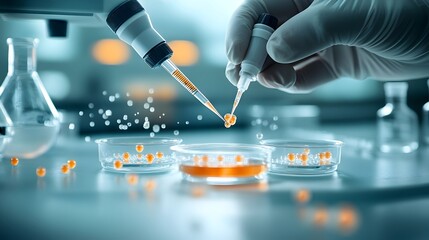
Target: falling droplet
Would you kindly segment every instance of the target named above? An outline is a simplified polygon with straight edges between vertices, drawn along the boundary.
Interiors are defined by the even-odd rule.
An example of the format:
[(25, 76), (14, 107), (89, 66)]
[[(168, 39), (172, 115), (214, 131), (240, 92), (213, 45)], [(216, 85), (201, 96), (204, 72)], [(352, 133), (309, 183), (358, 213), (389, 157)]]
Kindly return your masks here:
[(127, 103), (127, 105), (131, 107), (132, 105), (133, 107), (133, 101), (132, 100), (128, 100)]
[(259, 141), (260, 140), (263, 138), (263, 134), (260, 132), (259, 131), (256, 135), (256, 137)]
[(197, 120), (202, 120), (203, 119), (202, 115), (198, 115), (197, 118)]
[(152, 132), (158, 133), (160, 130), (160, 126), (158, 125), (153, 125), (152, 130), (154, 131)]
[(89, 103), (88, 106), (89, 109), (93, 109), (94, 108), (94, 104), (93, 103)]
[(86, 136), (85, 138), (85, 142), (90, 142), (91, 141), (91, 137), (90, 136)]
[(275, 131), (278, 129), (278, 125), (273, 123), (271, 124), (270, 124), (269, 128), (270, 126), (270, 130)]
[(178, 130), (174, 130), (173, 134), (177, 136), (178, 134), (179, 136), (179, 131)]
[(109, 100), (110, 102), (114, 102), (115, 101), (115, 97), (112, 95), (113, 96), (109, 96)]
[(83, 111), (79, 111), (79, 116), (83, 116)]
[(145, 129), (149, 129), (150, 127), (150, 122), (149, 121), (145, 121), (143, 124), (143, 128)]

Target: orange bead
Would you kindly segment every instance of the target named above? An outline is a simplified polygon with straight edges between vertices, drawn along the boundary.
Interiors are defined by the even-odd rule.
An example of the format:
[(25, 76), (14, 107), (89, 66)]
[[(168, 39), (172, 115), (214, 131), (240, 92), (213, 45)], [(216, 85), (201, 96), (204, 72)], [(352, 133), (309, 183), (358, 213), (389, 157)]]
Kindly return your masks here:
[(301, 160), (305, 162), (306, 161), (308, 160), (308, 155), (306, 154), (301, 154), (300, 157)]
[(74, 169), (75, 168), (77, 163), (76, 162), (75, 160), (68, 160), (67, 165), (68, 165), (70, 169)]
[(309, 154), (310, 153), (310, 149), (306, 148), (303, 150), (304, 155), (305, 154)]
[(19, 163), (19, 159), (16, 157), (12, 157), (10, 160), (11, 165), (13, 166), (17, 166)]
[(193, 187), (191, 191), (192, 196), (198, 198), (198, 197), (202, 197), (205, 193), (205, 189), (202, 187)]
[(152, 180), (148, 180), (145, 184), (144, 187), (146, 191), (151, 192), (156, 188), (156, 181)]
[(226, 120), (224, 124), (225, 128), (230, 128), (231, 126), (231, 124), (227, 121)]
[(159, 159), (163, 158), (163, 153), (161, 152), (156, 152), (156, 157)]
[(153, 154), (150, 153), (146, 155), (146, 159), (149, 164), (150, 164), (154, 161), (155, 157)]
[(36, 169), (36, 175), (39, 177), (44, 177), (46, 174), (46, 169), (42, 167), (40, 167)]
[(331, 152), (327, 151), (326, 153), (325, 151), (325, 155), (326, 159), (330, 159), (332, 156)]
[(138, 183), (139, 179), (138, 175), (134, 174), (131, 174), (127, 176), (127, 181), (129, 185), (136, 185)]
[(320, 161), (321, 160), (325, 159), (325, 154), (326, 153), (322, 152), (318, 154), (319, 156)]
[(302, 189), (298, 190), (295, 194), (295, 200), (300, 203), (305, 203), (309, 201), (311, 196), (310, 192), (306, 189)]
[(203, 155), (202, 157), (202, 161), (205, 163), (207, 163), (209, 161), (209, 157), (207, 155)]
[(225, 159), (224, 158), (222, 155), (218, 155), (217, 158), (218, 161), (221, 162)]
[(129, 161), (130, 155), (128, 152), (124, 152), (122, 156), (123, 157), (123, 161), (126, 163), (130, 162)]
[(228, 121), (231, 125), (235, 125), (237, 118), (235, 115), (233, 115), (229, 118), (231, 119)]
[(239, 163), (243, 162), (244, 158), (242, 155), (239, 155), (235, 156), (235, 160), (238, 164)]
[(136, 145), (136, 150), (139, 154), (140, 153), (144, 150), (144, 146), (142, 145)]
[(200, 160), (198, 156), (194, 156), (193, 158), (194, 164), (198, 164), (199, 160)]
[(231, 114), (228, 113), (224, 115), (224, 118), (226, 122), (229, 122), (231, 118)]
[(321, 209), (317, 209), (314, 214), (314, 223), (319, 226), (325, 225), (327, 223), (329, 215), (327, 210), (323, 208), (319, 208)]
[(68, 165), (66, 164), (65, 164), (61, 166), (61, 171), (64, 175), (65, 174), (69, 173), (70, 169)]
[(291, 161), (295, 160), (295, 154), (291, 153), (288, 153), (287, 157), (289, 161)]
[(339, 212), (338, 221), (340, 228), (344, 231), (349, 231), (355, 228), (357, 224), (358, 217), (356, 212), (355, 209), (349, 206), (345, 206), (347, 207), (342, 207)]
[(117, 169), (121, 169), (123, 165), (123, 163), (119, 160), (115, 160), (113, 166), (114, 164), (114, 168)]

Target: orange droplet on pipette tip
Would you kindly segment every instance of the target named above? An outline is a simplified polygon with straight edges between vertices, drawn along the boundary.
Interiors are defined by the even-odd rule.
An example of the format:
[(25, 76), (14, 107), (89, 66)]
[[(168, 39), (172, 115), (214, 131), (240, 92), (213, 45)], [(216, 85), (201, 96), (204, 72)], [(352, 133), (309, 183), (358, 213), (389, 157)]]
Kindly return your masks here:
[(225, 128), (230, 128), (231, 126), (232, 125), (228, 122), (226, 120), (224, 124)]
[(70, 169), (74, 169), (75, 168), (77, 164), (75, 160), (69, 160), (67, 161), (67, 165), (68, 165)]
[(10, 160), (10, 164), (13, 166), (17, 166), (19, 163), (19, 159), (16, 157), (12, 157)]
[(42, 167), (40, 167), (36, 169), (36, 175), (39, 177), (44, 177), (46, 174), (46, 169)]

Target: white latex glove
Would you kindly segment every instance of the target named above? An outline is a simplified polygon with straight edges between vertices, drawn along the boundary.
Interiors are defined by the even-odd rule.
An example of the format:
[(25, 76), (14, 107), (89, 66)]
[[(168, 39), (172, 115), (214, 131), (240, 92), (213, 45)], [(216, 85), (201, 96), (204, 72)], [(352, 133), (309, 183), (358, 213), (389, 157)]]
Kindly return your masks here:
[(247, 49), (254, 24), (261, 13), (269, 13), (279, 18), (279, 26), (267, 43), (267, 52), (274, 61), (266, 61), (264, 69), (258, 76), (258, 81), (263, 85), (269, 88), (274, 88), (288, 92), (306, 92), (321, 84), (343, 77), (362, 79), (371, 78), (379, 80), (403, 80), (429, 77), (429, 0), (265, 0), (248, 0), (237, 9), (230, 22), (226, 38), (226, 50), (229, 61), (226, 70), (226, 76), (234, 85), (237, 83), (240, 66)]

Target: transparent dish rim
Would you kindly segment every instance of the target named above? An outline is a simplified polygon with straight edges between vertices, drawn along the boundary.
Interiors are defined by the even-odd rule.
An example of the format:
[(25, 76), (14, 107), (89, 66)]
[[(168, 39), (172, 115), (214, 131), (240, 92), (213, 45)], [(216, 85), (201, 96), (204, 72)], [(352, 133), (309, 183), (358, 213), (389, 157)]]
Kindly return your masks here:
[(259, 142), (261, 145), (279, 148), (301, 148), (305, 147), (312, 148), (318, 148), (337, 147), (342, 147), (343, 143), (342, 141), (336, 140), (310, 140), (301, 139), (297, 140), (275, 139), (264, 139)]
[[(111, 137), (109, 138), (103, 138), (97, 139), (96, 138), (95, 143), (100, 144), (98, 145), (105, 144), (115, 146), (125, 146), (141, 144), (146, 145), (175, 145), (180, 144), (183, 140), (179, 138), (161, 137)], [(121, 140), (125, 140), (126, 141), (121, 141)]]
[[(243, 153), (260, 150), (265, 152), (271, 154), (274, 149), (273, 147), (261, 145), (253, 144), (231, 143), (202, 143), (197, 144), (183, 144), (177, 145), (170, 147), (171, 150), (182, 153), (189, 154), (207, 154), (222, 153), (224, 154), (229, 151), (224, 148), (238, 148), (234, 153)], [(219, 150), (205, 150), (204, 147), (210, 147), (214, 148), (216, 147), (220, 147)]]

